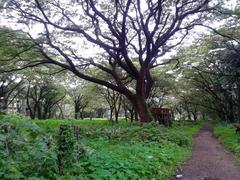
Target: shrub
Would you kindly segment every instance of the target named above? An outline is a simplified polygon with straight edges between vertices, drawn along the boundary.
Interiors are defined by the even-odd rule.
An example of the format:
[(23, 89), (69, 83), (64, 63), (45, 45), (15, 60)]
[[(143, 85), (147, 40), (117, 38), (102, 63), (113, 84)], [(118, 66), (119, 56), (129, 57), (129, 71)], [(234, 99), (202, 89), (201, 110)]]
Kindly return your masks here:
[(11, 115), (6, 115), (0, 122), (0, 160), (1, 158), (0, 167), (1, 171), (0, 176), (1, 179), (18, 179), (24, 177), (39, 177), (43, 176), (48, 177), (52, 177), (57, 170), (56, 161), (56, 155), (52, 149), (49, 149), (43, 138), (41, 130), (37, 125), (33, 123), (28, 119), (22, 117)]
[(57, 139), (57, 161), (59, 173), (61, 175), (63, 175), (64, 171), (64, 169), (66, 169), (69, 167), (71, 167), (71, 163), (74, 163), (74, 156), (73, 158), (74, 147), (75, 141), (71, 127), (67, 125), (61, 125), (59, 128), (59, 133)]

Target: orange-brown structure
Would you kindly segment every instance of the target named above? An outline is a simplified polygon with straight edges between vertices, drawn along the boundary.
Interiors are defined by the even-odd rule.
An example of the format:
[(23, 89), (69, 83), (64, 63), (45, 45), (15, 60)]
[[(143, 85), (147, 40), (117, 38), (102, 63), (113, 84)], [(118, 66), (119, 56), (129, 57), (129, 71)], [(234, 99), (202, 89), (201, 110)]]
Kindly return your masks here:
[(152, 113), (152, 114), (155, 120), (159, 122), (159, 124), (162, 124), (166, 126), (171, 126), (171, 119), (170, 110), (166, 108), (153, 108), (151, 109)]

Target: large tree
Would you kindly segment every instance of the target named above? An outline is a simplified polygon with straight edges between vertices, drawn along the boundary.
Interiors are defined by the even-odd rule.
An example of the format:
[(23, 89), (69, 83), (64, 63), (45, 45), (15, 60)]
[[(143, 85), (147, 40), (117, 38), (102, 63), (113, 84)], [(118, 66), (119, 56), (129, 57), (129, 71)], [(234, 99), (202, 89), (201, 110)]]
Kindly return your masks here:
[[(171, 61), (159, 62), (158, 59), (173, 48), (180, 44), (192, 28), (197, 24), (202, 24), (206, 19), (215, 4), (209, 0), (107, 0), (103, 1), (87, 0), (65, 0), (59, 1), (55, 0), (51, 1), (33, 0), (10, 0), (5, 6), (4, 15), (9, 15), (11, 19), (15, 19), (20, 23), (27, 25), (28, 29), (34, 28), (41, 30), (39, 38), (35, 39), (29, 34), (33, 41), (35, 46), (43, 55), (45, 59), (40, 59), (26, 63), (20, 68), (42, 64), (53, 64), (70, 71), (77, 76), (83, 79), (105, 86), (126, 96), (133, 105), (140, 117), (141, 121), (146, 122), (151, 120), (151, 116), (146, 104), (146, 100), (154, 84), (150, 70), (161, 64), (169, 63)], [(111, 76), (113, 80), (107, 81), (88, 70), (93, 67), (97, 67), (101, 72)], [(86, 54), (87, 48), (95, 49), (97, 53)], [(128, 86), (128, 82), (135, 83), (135, 88), (133, 89)]]

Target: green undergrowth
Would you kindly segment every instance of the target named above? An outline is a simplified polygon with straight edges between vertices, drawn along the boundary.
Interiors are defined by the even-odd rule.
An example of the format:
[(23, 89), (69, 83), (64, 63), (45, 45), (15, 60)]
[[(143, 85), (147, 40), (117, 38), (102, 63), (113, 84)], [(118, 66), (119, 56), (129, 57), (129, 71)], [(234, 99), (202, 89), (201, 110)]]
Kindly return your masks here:
[[(105, 120), (86, 120), (84, 121), (80, 120), (73, 123), (68, 120), (56, 120), (36, 121), (18, 116), (6, 115), (0, 122), (0, 179), (75, 179), (146, 179), (169, 179), (173, 176), (174, 172), (190, 155), (192, 142), (192, 135), (196, 133), (202, 124), (183, 123), (176, 123), (169, 129), (154, 123), (148, 124), (133, 124), (122, 122), (119, 124), (112, 125)], [(73, 129), (73, 124), (78, 127), (79, 137), (78, 141), (74, 136)]]
[(235, 128), (230, 124), (224, 123), (219, 123), (215, 125), (214, 126), (214, 134), (220, 141), (225, 147), (231, 151), (236, 154), (236, 156), (240, 163), (240, 134), (238, 134), (235, 132)]
[(0, 114), (0, 120), (4, 118), (4, 117), (5, 116)]
[(81, 120), (72, 120), (68, 119), (64, 120), (60, 119), (56, 119), (38, 120), (33, 120), (33, 122), (47, 130), (47, 129), (51, 130), (52, 129), (58, 128), (61, 124), (69, 125), (86, 126), (111, 126), (111, 123), (105, 119), (101, 118), (95, 118), (91, 120), (87, 119)]

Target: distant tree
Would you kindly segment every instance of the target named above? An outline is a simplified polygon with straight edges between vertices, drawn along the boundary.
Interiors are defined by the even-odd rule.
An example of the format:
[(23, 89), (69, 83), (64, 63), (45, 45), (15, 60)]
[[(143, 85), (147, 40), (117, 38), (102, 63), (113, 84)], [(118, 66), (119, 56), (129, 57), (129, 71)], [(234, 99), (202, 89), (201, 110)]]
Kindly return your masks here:
[(79, 119), (79, 118), (83, 119), (84, 118), (83, 113), (84, 113), (84, 109), (85, 109), (89, 102), (84, 96), (85, 95), (79, 94), (75, 96), (74, 97), (74, 105), (75, 115), (75, 119)]
[(136, 114), (133, 106), (128, 100), (128, 99), (123, 97), (122, 103), (124, 104), (122, 104), (124, 111), (125, 115), (125, 119), (128, 120), (129, 118), (132, 123), (133, 121), (138, 119), (137, 117), (136, 119)]
[(113, 117), (114, 115), (114, 119), (118, 124), (118, 119), (120, 110), (122, 105), (122, 95), (119, 93), (115, 91), (108, 88), (100, 87), (98, 87), (98, 90), (102, 97), (107, 103), (109, 107), (110, 113), (109, 121), (113, 122)]
[(56, 110), (58, 103), (65, 97), (65, 93), (58, 84), (58, 86), (57, 86), (50, 81), (52, 80), (46, 79), (38, 79), (37, 82), (32, 80), (33, 81), (28, 81), (27, 91), (26, 93), (27, 109), (29, 112), (32, 119), (36, 118), (41, 119), (46, 119), (54, 117), (54, 113)]
[(17, 98), (20, 94), (23, 89), (24, 89), (23, 82), (17, 75), (13, 75), (7, 74), (9, 75), (2, 75), (4, 74), (0, 75), (0, 114), (2, 113), (6, 113), (10, 104), (14, 102), (13, 101), (17, 99)]

